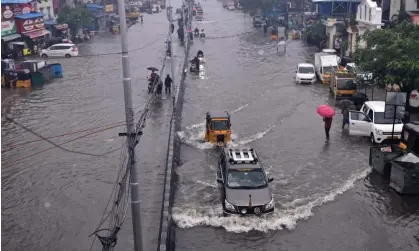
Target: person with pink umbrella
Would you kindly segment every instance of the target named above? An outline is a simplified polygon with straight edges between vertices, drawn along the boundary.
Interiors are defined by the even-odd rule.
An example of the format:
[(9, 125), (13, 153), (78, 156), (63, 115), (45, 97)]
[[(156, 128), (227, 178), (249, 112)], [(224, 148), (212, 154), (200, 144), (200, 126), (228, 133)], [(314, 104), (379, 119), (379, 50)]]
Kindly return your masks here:
[(331, 127), (333, 119), (333, 117), (335, 114), (335, 110), (331, 107), (327, 105), (320, 105), (317, 109), (317, 113), (321, 116), (323, 117), (324, 125), (325, 130), (326, 138), (329, 139), (329, 134)]

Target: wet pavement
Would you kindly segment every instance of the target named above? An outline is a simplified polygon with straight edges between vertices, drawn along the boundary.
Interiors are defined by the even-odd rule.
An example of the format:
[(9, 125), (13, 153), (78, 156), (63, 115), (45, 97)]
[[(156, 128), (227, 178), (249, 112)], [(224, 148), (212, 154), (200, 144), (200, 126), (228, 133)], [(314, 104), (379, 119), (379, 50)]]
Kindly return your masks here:
[[(176, 223), (176, 250), (186, 251), (207, 250), (331, 250), (402, 250), (409, 251), (419, 249), (419, 197), (401, 197), (388, 187), (386, 181), (370, 171), (368, 164), (369, 143), (367, 139), (349, 137), (347, 130), (341, 130), (342, 118), (339, 111), (333, 122), (330, 141), (326, 141), (322, 120), (316, 112), (317, 106), (321, 104), (335, 105), (327, 88), (321, 84), (297, 85), (293, 80), (298, 63), (312, 61), (313, 48), (307, 48), (299, 41), (290, 40), (285, 55), (276, 55), (276, 46), (263, 36), (263, 32), (252, 27), (251, 18), (238, 11), (224, 10), (220, 1), (202, 2), (205, 22), (195, 23), (193, 28), (205, 29), (207, 37), (205, 41), (195, 40), (191, 50), (191, 56), (200, 49), (204, 51), (206, 62), (200, 75), (189, 75), (187, 79), (182, 125), (183, 130), (177, 134), (182, 140), (182, 165), (177, 168), (178, 184), (172, 216)], [(232, 146), (240, 147), (249, 146), (256, 149), (274, 180), (273, 185), (276, 210), (273, 215), (264, 217), (222, 217), (218, 191), (215, 179), (218, 153), (211, 145), (203, 142), (205, 113), (212, 110), (226, 110), (231, 113), (233, 137)]]
[[(40, 134), (46, 137), (61, 135), (50, 140), (69, 150), (99, 155), (109, 153), (103, 156), (89, 156), (67, 152), (59, 148), (48, 149), (53, 146), (19, 127), (2, 118), (2, 250), (87, 250), (91, 247), (92, 239), (88, 237), (96, 228), (102, 216), (120, 167), (120, 157), (126, 154), (125, 147), (121, 148), (124, 140), (116, 135), (125, 130), (124, 123), (125, 119), (122, 80), (121, 55), (90, 56), (121, 51), (119, 36), (102, 34), (87, 44), (80, 46), (80, 54), (89, 56), (66, 59), (51, 59), (50, 62), (60, 62), (64, 70), (64, 78), (31, 90), (14, 90), (2, 89), (2, 113)], [(172, 101), (169, 95), (163, 95), (163, 99), (155, 102), (139, 145), (137, 147), (137, 153), (141, 187), (144, 250), (155, 250), (157, 245), (167, 146), (169, 122), (172, 109)], [(129, 45), (134, 107), (136, 120), (148, 99), (146, 77), (151, 73), (145, 69), (149, 66), (161, 67), (168, 26), (165, 12), (153, 15), (145, 15), (144, 24), (137, 24), (129, 29)], [(115, 250), (129, 250), (133, 248), (130, 208), (120, 234)], [(172, 59), (178, 73), (183, 60), (182, 50), (176, 50)], [(170, 61), (168, 59), (164, 75), (171, 72)], [(92, 250), (101, 250), (100, 244), (97, 240)]]

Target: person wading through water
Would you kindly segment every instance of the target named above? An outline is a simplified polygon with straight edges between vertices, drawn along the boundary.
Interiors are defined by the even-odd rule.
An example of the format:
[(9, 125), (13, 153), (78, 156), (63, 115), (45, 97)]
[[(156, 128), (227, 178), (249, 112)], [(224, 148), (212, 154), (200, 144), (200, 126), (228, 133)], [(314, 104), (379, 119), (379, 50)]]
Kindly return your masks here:
[(325, 117), (324, 119), (323, 117), (325, 132), (327, 140), (328, 138), (329, 140), (329, 134), (333, 118), (331, 117)]
[(173, 81), (170, 76), (168, 73), (165, 79), (165, 93), (169, 93), (170, 95), (171, 91), (171, 85)]

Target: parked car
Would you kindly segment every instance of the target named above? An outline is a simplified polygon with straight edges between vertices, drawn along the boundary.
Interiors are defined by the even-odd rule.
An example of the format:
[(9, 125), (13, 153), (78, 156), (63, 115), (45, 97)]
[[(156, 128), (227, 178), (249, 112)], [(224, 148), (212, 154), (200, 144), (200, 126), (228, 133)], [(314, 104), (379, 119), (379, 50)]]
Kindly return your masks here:
[(40, 51), (40, 56), (44, 58), (53, 57), (64, 57), (68, 58), (76, 56), (79, 54), (78, 49), (74, 44), (64, 43), (60, 43), (62, 44), (56, 44), (46, 49)]
[[(388, 118), (384, 115), (385, 111), (385, 101), (366, 101), (360, 111), (350, 111), (349, 126), (349, 134), (357, 136), (365, 136), (370, 138), (370, 140), (373, 144), (377, 143), (381, 143), (385, 140), (394, 139), (400, 139), (403, 126), (401, 119), (395, 118), (397, 119)], [(392, 137), (393, 125), (394, 120), (394, 133)]]
[(306, 83), (310, 83), (308, 84), (315, 83), (317, 79), (315, 73), (314, 65), (313, 64), (305, 63), (299, 63), (297, 67), (295, 79), (297, 84)]

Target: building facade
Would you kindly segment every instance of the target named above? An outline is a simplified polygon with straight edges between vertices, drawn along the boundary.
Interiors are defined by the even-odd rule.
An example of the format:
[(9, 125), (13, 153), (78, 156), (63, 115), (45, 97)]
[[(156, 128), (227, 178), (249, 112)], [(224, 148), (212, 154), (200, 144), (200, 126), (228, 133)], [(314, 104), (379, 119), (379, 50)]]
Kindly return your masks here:
[(39, 12), (44, 15), (44, 20), (51, 20), (55, 19), (55, 12), (54, 7), (53, 0), (43, 0), (39, 2), (37, 2), (36, 9)]

